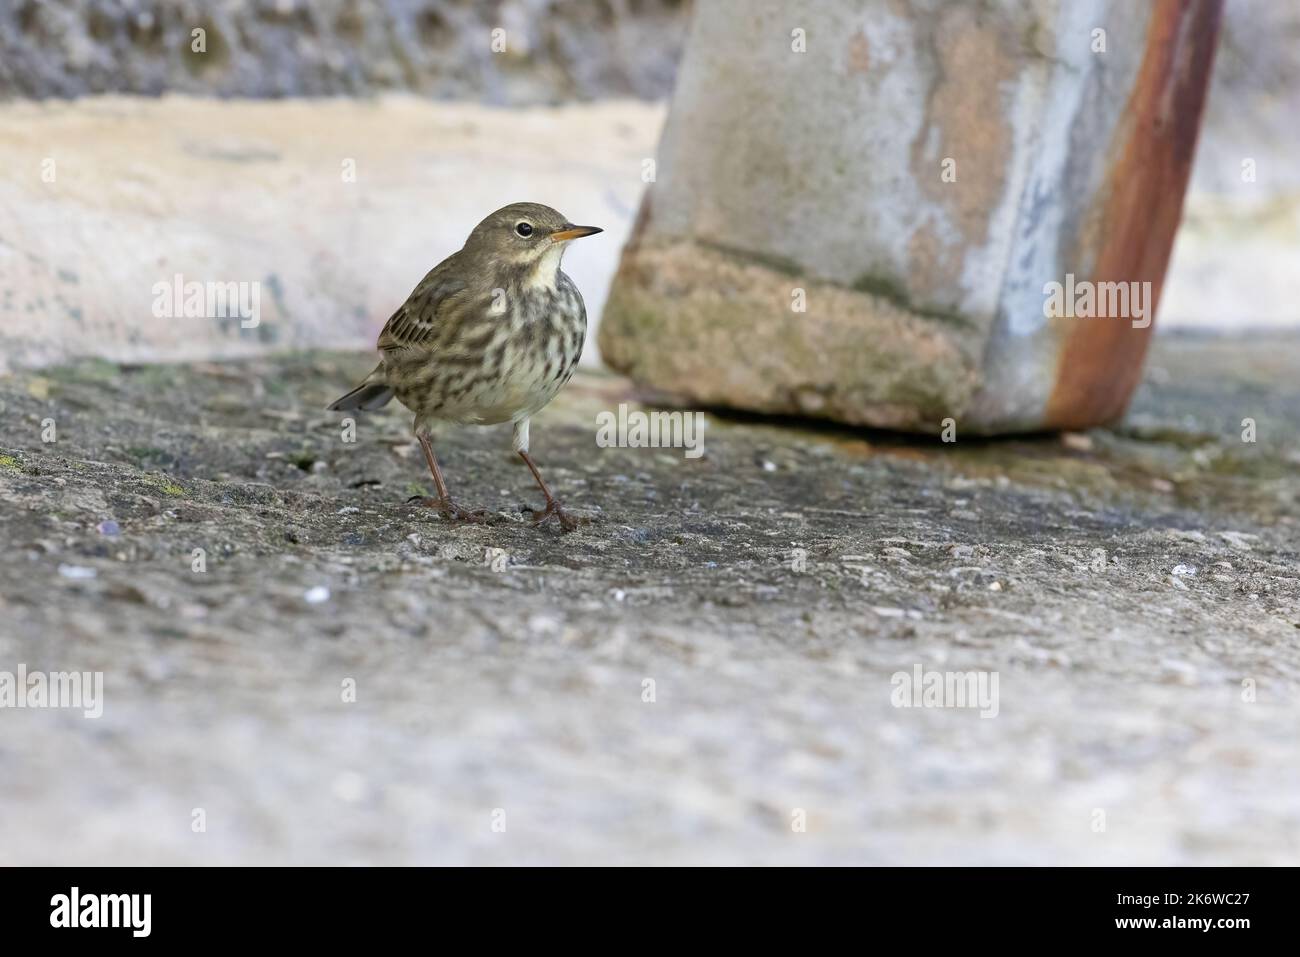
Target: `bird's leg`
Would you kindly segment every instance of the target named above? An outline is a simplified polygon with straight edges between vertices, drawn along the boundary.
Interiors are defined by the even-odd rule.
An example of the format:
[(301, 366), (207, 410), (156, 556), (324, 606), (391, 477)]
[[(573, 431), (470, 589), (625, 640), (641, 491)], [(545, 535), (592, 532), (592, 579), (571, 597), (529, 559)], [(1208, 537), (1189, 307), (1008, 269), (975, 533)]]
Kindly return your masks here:
[(534, 516), (534, 523), (539, 524), (552, 516), (556, 517), (564, 531), (572, 531), (577, 528), (578, 522), (564, 510), (557, 499), (553, 496), (528, 452), (520, 450), (519, 453), (529, 468), (545, 497), (546, 505), (542, 512)]
[(545, 497), (546, 505), (542, 512), (534, 516), (534, 523), (539, 524), (552, 516), (556, 517), (565, 532), (576, 530), (579, 522), (563, 510), (559, 502), (552, 494), (542, 477), (537, 467), (528, 452), (520, 450), (519, 453), (529, 468)]
[(534, 523), (540, 523), (553, 516), (559, 521), (564, 531), (572, 531), (577, 528), (578, 522), (565, 512), (544, 481), (536, 465), (529, 454), (529, 418), (523, 418), (514, 424), (513, 446), (529, 468), (545, 497), (546, 505), (542, 512), (534, 516)]
[(455, 520), (474, 522), (485, 521), (486, 513), (482, 510), (471, 510), (457, 504), (451, 498), (440, 468), (435, 457), (428, 436), (422, 432), (417, 432), (417, 437), (422, 448), (437, 490), (437, 498), (431, 498), (416, 496), (407, 501), (416, 501), (425, 506), (437, 508), (445, 517)]

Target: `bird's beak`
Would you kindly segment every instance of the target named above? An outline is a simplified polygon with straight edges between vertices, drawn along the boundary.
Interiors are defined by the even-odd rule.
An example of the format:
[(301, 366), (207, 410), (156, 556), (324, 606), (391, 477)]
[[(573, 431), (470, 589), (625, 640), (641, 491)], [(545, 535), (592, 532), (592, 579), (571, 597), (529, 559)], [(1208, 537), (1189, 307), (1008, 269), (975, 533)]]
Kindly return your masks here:
[(563, 242), (604, 232), (602, 228), (590, 226), (575, 226), (571, 224), (566, 224), (563, 228), (550, 234), (551, 240), (556, 243)]

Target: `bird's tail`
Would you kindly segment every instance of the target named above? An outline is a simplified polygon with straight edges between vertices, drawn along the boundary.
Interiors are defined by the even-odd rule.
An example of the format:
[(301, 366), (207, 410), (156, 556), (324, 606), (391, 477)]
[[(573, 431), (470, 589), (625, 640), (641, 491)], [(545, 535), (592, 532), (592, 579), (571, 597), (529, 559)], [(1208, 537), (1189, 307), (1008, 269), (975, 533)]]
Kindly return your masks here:
[(382, 362), (361, 384), (329, 405), (326, 409), (336, 411), (349, 411), (354, 410), (373, 411), (386, 405), (394, 396), (394, 392), (387, 384), (384, 377), (384, 368)]

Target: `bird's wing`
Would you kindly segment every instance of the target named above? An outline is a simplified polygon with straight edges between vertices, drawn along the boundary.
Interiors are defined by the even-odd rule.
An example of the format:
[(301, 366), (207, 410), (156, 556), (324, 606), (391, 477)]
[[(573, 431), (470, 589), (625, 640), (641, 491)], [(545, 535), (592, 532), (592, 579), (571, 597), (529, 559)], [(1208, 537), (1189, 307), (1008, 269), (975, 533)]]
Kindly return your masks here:
[(432, 345), (440, 329), (445, 323), (452, 306), (468, 288), (468, 283), (449, 274), (439, 266), (429, 273), (387, 322), (378, 339), (377, 348), (383, 352), (411, 348), (426, 348)]

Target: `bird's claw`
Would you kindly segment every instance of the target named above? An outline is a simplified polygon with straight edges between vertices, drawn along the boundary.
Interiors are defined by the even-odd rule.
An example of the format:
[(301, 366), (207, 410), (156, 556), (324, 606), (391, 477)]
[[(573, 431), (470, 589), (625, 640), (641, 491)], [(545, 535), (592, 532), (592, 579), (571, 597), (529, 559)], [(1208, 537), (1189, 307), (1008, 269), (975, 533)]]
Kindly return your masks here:
[(578, 528), (580, 521), (565, 511), (557, 500), (551, 499), (547, 503), (545, 508), (539, 513), (535, 513), (532, 520), (535, 525), (539, 525), (552, 517), (556, 518), (564, 532), (572, 532)]
[(483, 509), (471, 509), (460, 505), (450, 498), (442, 499), (434, 497), (414, 496), (408, 500), (408, 504), (417, 503), (423, 507), (436, 508), (447, 520), (471, 523), (487, 523), (489, 514)]

